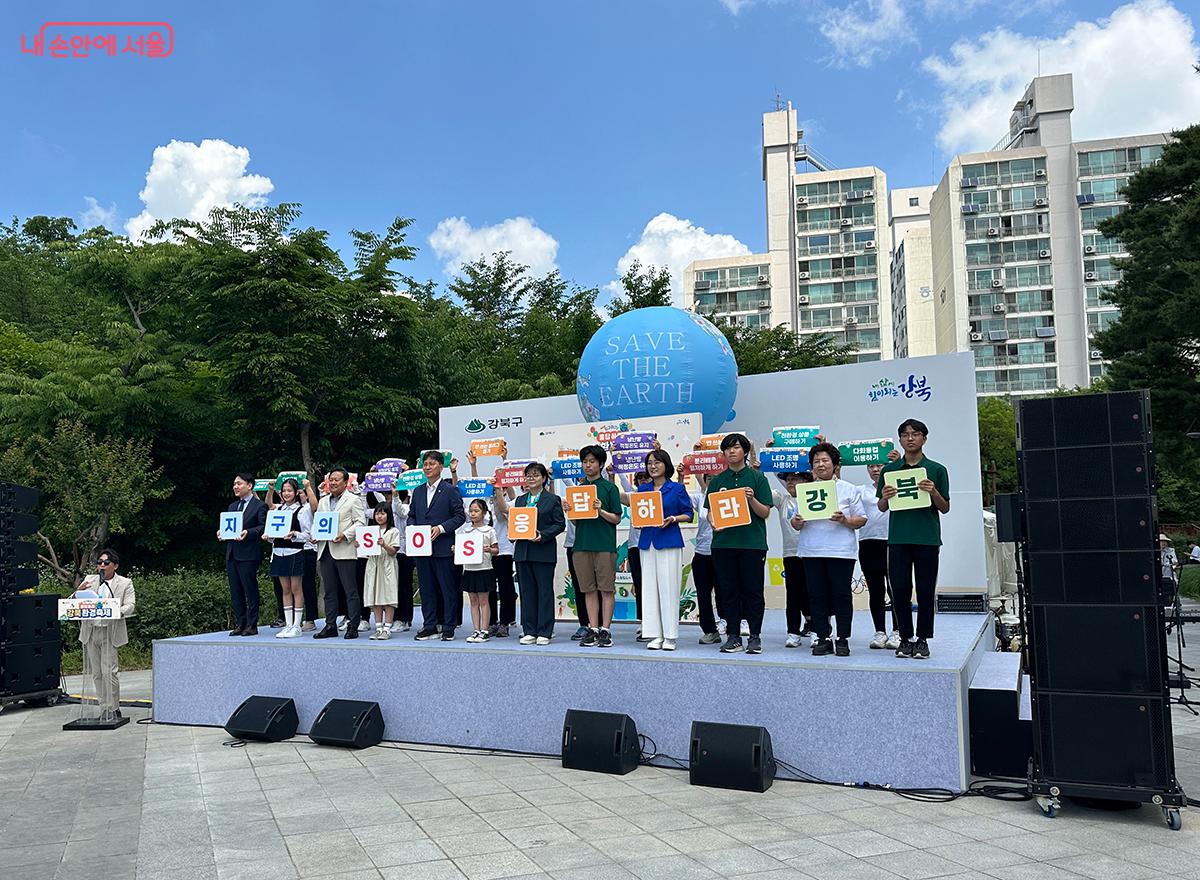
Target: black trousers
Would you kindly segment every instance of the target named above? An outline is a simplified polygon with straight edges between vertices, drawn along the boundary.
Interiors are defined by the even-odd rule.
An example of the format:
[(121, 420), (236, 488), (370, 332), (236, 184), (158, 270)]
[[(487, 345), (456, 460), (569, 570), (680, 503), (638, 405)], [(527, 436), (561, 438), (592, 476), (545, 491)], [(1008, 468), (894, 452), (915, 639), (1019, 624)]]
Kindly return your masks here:
[(415, 568), (415, 560), (402, 552), (397, 552), (396, 557), (398, 572), (398, 599), (394, 620), (412, 624), (414, 605), (413, 598), (413, 576)]
[[(355, 577), (354, 581), (360, 598), (359, 613), (352, 622), (356, 627), (360, 620), (366, 620), (370, 615), (370, 609), (361, 607), (361, 600), (365, 578), (366, 558), (358, 558), (353, 561), (355, 565)], [(349, 605), (348, 596), (344, 584), (339, 584), (337, 595), (337, 606), (338, 614), (349, 619)]]
[(566, 548), (566, 556), (568, 569), (570, 577), (575, 589), (575, 600), (578, 623), (580, 627), (588, 628), (588, 614), (585, 600), (585, 596), (578, 588), (579, 580), (574, 565), (573, 559), (574, 553), (573, 548)]
[(339, 590), (344, 594), (347, 626), (356, 626), (361, 613), (361, 597), (357, 583), (357, 559), (336, 559), (327, 551), (319, 560), (326, 616), (325, 626), (335, 626), (339, 611), (338, 602)]
[(902, 638), (909, 639), (914, 635), (911, 607), (915, 572), (916, 595), (918, 606), (916, 632), (918, 638), (929, 639), (933, 637), (937, 579), (940, 550), (939, 546), (907, 544), (888, 544), (888, 570), (893, 596), (893, 619)]
[(821, 639), (828, 639), (832, 631), (830, 614), (836, 617), (838, 639), (850, 638), (853, 615), (852, 582), (854, 560), (828, 557), (807, 557), (802, 560), (807, 582), (812, 612), (812, 628)]
[(723, 595), (723, 602), (729, 637), (737, 637), (740, 630), (740, 620), (747, 620), (751, 636), (760, 636), (765, 607), (764, 590), (764, 569), (766, 550), (735, 548), (713, 548), (712, 555), (719, 590)]
[[(458, 575), (451, 556), (441, 557), (416, 557), (416, 564), (423, 619), (422, 629), (427, 629), (440, 625), (443, 631), (453, 631), (461, 622), (461, 604), (461, 594), (456, 595), (459, 587)], [(457, 606), (459, 615), (456, 621), (454, 616)]]
[(316, 585), (317, 561), (317, 554), (315, 550), (302, 550), (303, 564), (302, 590), (305, 602), (304, 621), (312, 621), (316, 619), (318, 602)]
[[(868, 587), (870, 611), (876, 632), (887, 632), (886, 622), (888, 552), (888, 541), (881, 539), (866, 539), (859, 542), (859, 563)], [(897, 631), (895, 610), (893, 608), (893, 630)]]
[(516, 621), (517, 599), (514, 581), (513, 558), (512, 554), (501, 554), (492, 557), (493, 568), (496, 574), (496, 588), (489, 592), (490, 619), (496, 624), (513, 625)]
[[(713, 610), (714, 592), (716, 586), (715, 573), (711, 555), (696, 553), (692, 560), (692, 573), (695, 579), (698, 610), (702, 631), (706, 634), (717, 633), (717, 625)], [(717, 615), (724, 619), (725, 615), (719, 589), (716, 590)]]
[(520, 592), (520, 616), (523, 636), (552, 637), (555, 619), (554, 610), (554, 563), (532, 562), (516, 562), (516, 569)]
[(238, 561), (230, 558), (227, 562), (227, 575), (235, 623), (238, 628), (258, 627), (260, 597), (257, 581), (257, 572), (262, 560)]
[[(637, 619), (641, 622), (642, 616), (642, 572), (640, 556), (640, 549), (636, 547), (627, 547), (628, 566), (635, 592), (635, 611)], [(587, 626), (586, 621), (580, 624)]]
[(787, 633), (798, 635), (812, 630), (812, 611), (804, 566), (801, 559), (794, 557), (783, 557), (783, 562), (786, 598), (786, 611)]

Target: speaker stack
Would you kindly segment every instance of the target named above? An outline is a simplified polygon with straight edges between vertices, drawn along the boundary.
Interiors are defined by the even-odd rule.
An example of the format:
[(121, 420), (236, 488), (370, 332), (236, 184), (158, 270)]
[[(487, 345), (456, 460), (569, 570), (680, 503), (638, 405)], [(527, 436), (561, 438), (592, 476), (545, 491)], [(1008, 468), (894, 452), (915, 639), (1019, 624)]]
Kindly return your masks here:
[(1027, 573), (1025, 599), (1029, 631), (1027, 665), (1031, 681), (1034, 742), (1029, 784), (1044, 814), (1055, 815), (1060, 795), (1159, 804), (1171, 828), (1180, 825), (1179, 808), (1187, 801), (1175, 778), (1166, 671), (1166, 637), (1160, 576), (1152, 438), (1148, 392), (1141, 391), (1021, 400), (1017, 408), (1022, 551)]
[(33, 512), (39, 503), (39, 493), (31, 488), (9, 483), (0, 483), (0, 704), (22, 701), (52, 704), (60, 697), (61, 642), (57, 616), (57, 594), (20, 594), (37, 586), (36, 545), (20, 538), (36, 533), (39, 519)]

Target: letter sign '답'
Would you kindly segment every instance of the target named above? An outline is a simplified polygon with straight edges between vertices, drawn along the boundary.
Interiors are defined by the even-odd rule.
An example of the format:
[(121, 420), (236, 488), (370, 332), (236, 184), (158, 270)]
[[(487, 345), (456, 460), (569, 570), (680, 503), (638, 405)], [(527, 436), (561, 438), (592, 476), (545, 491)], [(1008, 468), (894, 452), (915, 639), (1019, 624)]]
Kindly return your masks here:
[(598, 512), (594, 504), (598, 497), (595, 485), (568, 486), (564, 494), (565, 508), (568, 519), (575, 520), (598, 519)]

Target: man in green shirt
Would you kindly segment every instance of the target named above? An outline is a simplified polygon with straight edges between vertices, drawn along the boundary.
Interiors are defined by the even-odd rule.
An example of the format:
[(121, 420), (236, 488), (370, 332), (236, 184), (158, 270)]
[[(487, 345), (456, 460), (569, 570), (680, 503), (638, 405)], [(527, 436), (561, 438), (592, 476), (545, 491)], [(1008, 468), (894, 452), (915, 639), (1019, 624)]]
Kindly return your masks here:
[(761, 654), (761, 627), (765, 610), (764, 587), (765, 556), (767, 551), (766, 522), (773, 507), (773, 492), (765, 476), (758, 470), (748, 466), (747, 458), (752, 448), (749, 438), (735, 432), (722, 438), (721, 449), (725, 456), (727, 468), (710, 479), (704, 503), (711, 523), (712, 517), (709, 500), (713, 493), (734, 489), (744, 490), (750, 510), (750, 524), (714, 530), (712, 541), (712, 560), (726, 615), (727, 640), (720, 650), (726, 654), (744, 650), (739, 633), (741, 621), (746, 619), (750, 632), (746, 653)]
[(594, 485), (598, 494), (595, 503), (597, 518), (576, 520), (572, 557), (577, 578), (576, 590), (586, 603), (588, 620), (591, 624), (588, 633), (579, 641), (582, 647), (612, 647), (611, 624), (615, 599), (616, 549), (616, 528), (622, 517), (623, 508), (618, 487), (601, 475), (608, 454), (600, 445), (589, 445), (579, 451), (585, 477), (581, 485)]
[[(899, 494), (897, 486), (887, 485), (887, 474), (918, 468), (925, 469), (926, 477), (905, 491), (929, 495), (929, 504), (923, 507), (890, 511), (888, 532), (888, 573), (893, 595), (893, 614), (901, 639), (896, 657), (926, 659), (930, 656), (927, 641), (933, 637), (937, 579), (941, 540), (940, 517), (950, 511), (948, 470), (942, 465), (925, 457), (923, 451), (928, 435), (927, 425), (917, 419), (906, 419), (897, 429), (904, 456), (884, 466), (877, 484), (878, 510), (889, 511), (889, 502)], [(914, 635), (911, 607), (914, 573), (918, 606), (916, 631)]]

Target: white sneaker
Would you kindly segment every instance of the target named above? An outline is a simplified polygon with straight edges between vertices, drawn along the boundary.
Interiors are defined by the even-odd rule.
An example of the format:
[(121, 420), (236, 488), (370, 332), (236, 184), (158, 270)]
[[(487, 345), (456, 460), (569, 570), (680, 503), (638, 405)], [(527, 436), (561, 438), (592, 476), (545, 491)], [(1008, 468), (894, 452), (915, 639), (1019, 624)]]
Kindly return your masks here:
[(524, 635), (519, 639), (519, 644), (524, 645), (533, 645), (538, 641), (536, 637), (532, 635)]
[(478, 631), (475, 631), (464, 640), (468, 643), (474, 643), (478, 641)]
[(658, 650), (662, 649), (664, 640), (661, 638), (653, 638), (647, 645), (647, 649), (652, 650)]
[(740, 632), (742, 637), (748, 637), (750, 634), (748, 623), (742, 620)]
[(717, 619), (717, 630), (719, 635), (723, 637), (727, 635), (727, 625), (724, 619)]
[(410, 624), (402, 621), (394, 621), (391, 627), (391, 632), (396, 633), (405, 632), (410, 630)]
[(290, 626), (286, 626), (278, 632), (275, 637), (277, 638), (288, 638), (291, 628)]
[(789, 633), (786, 638), (785, 645), (786, 648), (797, 648), (801, 646), (802, 642), (802, 638), (799, 634)]
[(339, 631), (344, 632), (347, 627), (347, 621), (345, 617), (339, 617), (337, 620), (337, 627)]
[(901, 642), (901, 638), (898, 632), (894, 631), (887, 637), (884, 647), (891, 650), (897, 650), (900, 646)]
[(662, 650), (667, 651), (674, 651), (676, 648), (676, 639), (664, 639), (662, 643)]
[(551, 643), (551, 639), (548, 637), (537, 637), (536, 644), (540, 646), (546, 646)]
[(358, 630), (360, 632), (368, 632), (371, 628), (370, 624), (365, 620), (359, 621)]
[(869, 647), (872, 649), (883, 649), (887, 647), (888, 641), (887, 635), (883, 632), (876, 632), (874, 636), (869, 643)]
[(379, 640), (389, 640), (391, 637), (391, 632), (390, 628), (386, 625), (385, 625), (379, 629)]

